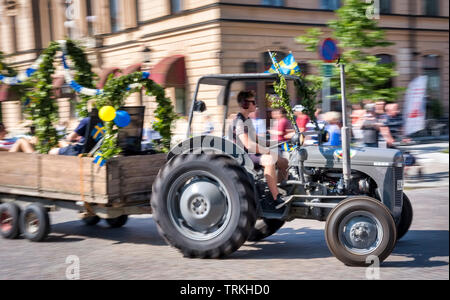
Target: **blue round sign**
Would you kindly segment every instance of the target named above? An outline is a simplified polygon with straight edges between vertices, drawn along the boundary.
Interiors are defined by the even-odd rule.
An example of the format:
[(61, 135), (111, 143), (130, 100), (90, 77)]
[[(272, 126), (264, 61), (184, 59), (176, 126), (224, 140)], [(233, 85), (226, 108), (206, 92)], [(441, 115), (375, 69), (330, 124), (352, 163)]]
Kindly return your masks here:
[(319, 53), (322, 59), (326, 62), (332, 62), (339, 58), (339, 50), (336, 41), (330, 38), (326, 38), (321, 44), (319, 49)]

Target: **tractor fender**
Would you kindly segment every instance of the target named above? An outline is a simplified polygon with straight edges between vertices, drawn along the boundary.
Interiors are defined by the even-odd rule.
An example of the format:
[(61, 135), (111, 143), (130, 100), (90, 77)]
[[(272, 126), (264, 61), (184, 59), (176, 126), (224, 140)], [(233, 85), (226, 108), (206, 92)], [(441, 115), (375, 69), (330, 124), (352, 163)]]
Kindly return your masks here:
[(235, 160), (248, 171), (252, 172), (254, 169), (254, 165), (248, 154), (240, 146), (225, 138), (208, 135), (203, 135), (199, 136), (195, 136), (185, 140), (172, 148), (166, 157), (168, 161), (174, 157), (181, 154), (197, 154), (202, 153), (223, 154)]

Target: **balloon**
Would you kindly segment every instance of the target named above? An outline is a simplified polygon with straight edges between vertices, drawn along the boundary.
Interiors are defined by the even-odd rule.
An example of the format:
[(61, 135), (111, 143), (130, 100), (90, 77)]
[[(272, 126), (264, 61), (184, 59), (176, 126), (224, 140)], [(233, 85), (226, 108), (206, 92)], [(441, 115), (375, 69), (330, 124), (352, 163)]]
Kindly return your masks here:
[(116, 116), (114, 119), (114, 123), (119, 127), (124, 127), (128, 126), (131, 120), (130, 116), (126, 111), (118, 110), (116, 112)]
[(110, 121), (114, 120), (114, 119), (116, 116), (116, 110), (111, 106), (103, 106), (99, 111), (99, 115), (100, 119), (107, 122)]

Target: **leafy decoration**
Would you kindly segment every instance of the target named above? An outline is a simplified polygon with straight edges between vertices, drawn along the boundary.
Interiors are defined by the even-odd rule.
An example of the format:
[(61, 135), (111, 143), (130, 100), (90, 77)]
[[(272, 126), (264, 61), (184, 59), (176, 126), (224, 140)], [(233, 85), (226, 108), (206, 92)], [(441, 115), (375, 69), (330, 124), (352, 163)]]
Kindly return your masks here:
[[(162, 137), (161, 142), (157, 145), (157, 149), (161, 152), (166, 152), (170, 149), (171, 131), (171, 127), (172, 123), (177, 117), (170, 100), (166, 96), (163, 88), (152, 80), (143, 78), (143, 72), (136, 72), (131, 74), (115, 78), (110, 77), (103, 89), (103, 94), (95, 96), (96, 100), (96, 107), (99, 109), (104, 106), (113, 106), (116, 110), (124, 105), (124, 99), (133, 93), (138, 92), (142, 88), (146, 89), (146, 94), (150, 96), (154, 96), (158, 105), (155, 111), (155, 117), (156, 121), (152, 127), (159, 132)], [(117, 136), (119, 128), (115, 125), (113, 121), (105, 122), (105, 128), (106, 132), (104, 141), (99, 151), (101, 151), (104, 159), (108, 159), (120, 153), (121, 151), (117, 144)], [(137, 85), (137, 87), (129, 88), (129, 85)]]
[[(320, 86), (315, 81), (309, 80), (300, 72), (297, 71), (294, 75), (298, 77), (300, 81), (294, 81), (297, 95), (301, 100), (301, 103), (304, 107), (304, 113), (306, 113), (312, 122), (316, 123), (316, 128), (318, 128), (315, 112), (316, 108), (316, 99)], [(286, 115), (292, 124), (296, 124), (293, 110), (291, 106), (289, 94), (287, 88), (287, 83), (285, 77), (281, 73), (278, 65), (276, 65), (278, 77), (278, 80), (273, 85), (276, 96), (269, 96), (269, 100), (273, 108), (282, 108), (286, 111)]]

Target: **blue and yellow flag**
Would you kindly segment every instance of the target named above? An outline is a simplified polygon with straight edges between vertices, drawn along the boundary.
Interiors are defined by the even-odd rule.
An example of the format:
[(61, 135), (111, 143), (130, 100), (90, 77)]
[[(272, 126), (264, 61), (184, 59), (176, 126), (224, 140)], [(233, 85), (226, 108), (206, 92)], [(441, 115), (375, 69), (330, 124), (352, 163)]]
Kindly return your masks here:
[(285, 142), (285, 143), (281, 145), (282, 150), (287, 152), (291, 152), (298, 147), (296, 146), (298, 145), (290, 146), (288, 142)]
[(95, 141), (96, 142), (103, 137), (106, 132), (104, 127), (102, 123), (98, 123), (91, 132), (91, 135), (92, 137)]
[[(286, 75), (293, 75), (298, 72), (300, 72), (300, 68), (294, 57), (292, 53), (291, 53), (283, 59), (280, 63), (277, 63), (275, 59), (274, 62), (278, 64), (281, 74)], [(275, 65), (272, 65), (270, 69), (265, 72), (266, 73), (278, 73)]]
[(103, 156), (102, 152), (98, 151), (95, 156), (93, 163), (99, 165), (100, 167), (104, 165), (106, 162), (106, 161), (103, 157)]

